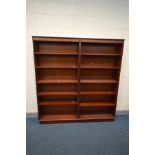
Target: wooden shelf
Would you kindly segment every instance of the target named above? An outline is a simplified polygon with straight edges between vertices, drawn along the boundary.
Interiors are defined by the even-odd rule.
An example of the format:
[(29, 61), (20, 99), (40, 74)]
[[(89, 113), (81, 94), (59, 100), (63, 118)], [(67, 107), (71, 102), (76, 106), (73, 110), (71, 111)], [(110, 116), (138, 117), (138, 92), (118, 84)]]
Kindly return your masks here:
[(116, 105), (112, 102), (86, 102), (84, 103), (80, 103), (80, 107), (96, 107), (100, 106), (98, 107), (105, 106), (103, 107), (108, 106), (112, 106), (112, 107)]
[(75, 66), (67, 65), (69, 66), (63, 65), (64, 66), (60, 65), (51, 65), (49, 66), (36, 66), (37, 70), (38, 69), (50, 68), (48, 69), (53, 68), (77, 68), (79, 67)]
[[(82, 91), (81, 90), (80, 95), (116, 95), (117, 93), (118, 92), (110, 91)], [(38, 92), (38, 96), (42, 96), (55, 95), (78, 95), (78, 93), (77, 92), (67, 91), (69, 92), (65, 91), (61, 91), (63, 92), (57, 91), (59, 92), (53, 91), (55, 92)]]
[(39, 102), (39, 106), (45, 106), (58, 105), (75, 105), (78, 103), (74, 101), (55, 101), (53, 102)]
[[(43, 69), (50, 68), (48, 69), (52, 68), (50, 69), (55, 68), (69, 68), (67, 69), (72, 68), (70, 69), (74, 68), (78, 68), (78, 66), (73, 66), (69, 65), (67, 66), (57, 65), (54, 65), (50, 66), (36, 66), (37, 69)], [(80, 66), (81, 69), (121, 69), (118, 67), (111, 67), (97, 66)]]
[(121, 56), (121, 54), (110, 54), (106, 53), (108, 54), (96, 53), (81, 53), (81, 55), (85, 55), (94, 56)]
[(75, 92), (69, 92), (66, 91), (62, 92), (40, 92), (39, 91), (38, 96), (44, 96), (57, 95), (77, 95), (79, 93)]
[(90, 80), (86, 79), (88, 80), (80, 80), (80, 83), (118, 83), (118, 81), (116, 80), (108, 80), (110, 79), (104, 80), (100, 80), (94, 79), (96, 80), (92, 80), (88, 79)]
[(61, 121), (59, 122), (64, 121), (69, 121), (76, 120), (76, 117), (78, 116), (74, 115), (41, 115), (40, 118), (40, 122), (50, 122)]
[[(35, 52), (36, 55), (78, 55), (78, 53), (71, 53), (57, 52)], [(106, 53), (108, 54), (96, 53), (81, 53), (81, 55), (85, 55), (96, 56), (121, 56), (121, 54), (110, 54)]]
[(114, 119), (114, 116), (111, 114), (82, 114), (78, 117), (82, 120), (82, 119), (87, 120), (91, 120), (102, 119), (100, 120), (105, 119), (111, 119), (109, 120)]
[(53, 83), (78, 83), (78, 80), (64, 80), (60, 79), (62, 80), (38, 80), (37, 83), (39, 84), (50, 83), (48, 84)]
[(86, 44), (84, 43), (89, 44), (93, 43), (98, 44), (104, 44), (102, 43), (107, 44), (123, 44), (124, 42), (124, 40), (122, 39), (91, 39), (84, 38), (82, 39), (82, 43)]
[(50, 43), (57, 42), (64, 42), (71, 43), (69, 42), (74, 43), (78, 43), (79, 41), (79, 39), (75, 38), (71, 38), (57, 37), (41, 37), (33, 36), (33, 41), (36, 42), (34, 41), (41, 42), (52, 42)]
[(118, 67), (112, 67), (98, 66), (94, 66), (90, 65), (88, 66), (82, 66), (79, 68), (86, 69), (121, 69)]
[(77, 116), (78, 115), (41, 115), (39, 121), (42, 123), (49, 123), (47, 122), (51, 123), (54, 122), (52, 123), (59, 122), (73, 122), (84, 121), (88, 121), (103, 120), (113, 120), (114, 118), (115, 117), (111, 114), (81, 114), (80, 114), (78, 119)]
[(110, 91), (82, 91), (81, 90), (80, 95), (116, 95), (117, 93), (118, 92)]
[(78, 55), (78, 53), (71, 53), (57, 52), (35, 52), (36, 55)]

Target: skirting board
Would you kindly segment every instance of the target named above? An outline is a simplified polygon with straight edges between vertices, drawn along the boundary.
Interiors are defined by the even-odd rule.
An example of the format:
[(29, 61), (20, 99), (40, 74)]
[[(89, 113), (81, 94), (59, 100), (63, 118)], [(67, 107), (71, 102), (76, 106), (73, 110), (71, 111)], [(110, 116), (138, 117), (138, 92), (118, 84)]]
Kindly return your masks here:
[[(129, 115), (129, 111), (127, 110), (118, 110), (120, 111), (116, 111), (116, 114), (117, 116), (122, 115)], [(38, 114), (36, 113), (26, 113), (26, 117), (29, 118), (33, 118), (38, 116)]]

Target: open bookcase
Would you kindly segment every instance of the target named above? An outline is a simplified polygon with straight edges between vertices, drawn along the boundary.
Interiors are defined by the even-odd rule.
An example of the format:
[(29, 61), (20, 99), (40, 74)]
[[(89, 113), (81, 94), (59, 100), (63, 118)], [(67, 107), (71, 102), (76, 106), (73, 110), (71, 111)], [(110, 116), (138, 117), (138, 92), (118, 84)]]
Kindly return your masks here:
[(112, 39), (91, 39), (69, 38), (43, 37), (33, 37), (34, 55), (35, 68), (36, 78), (36, 87), (38, 107), (38, 118), (41, 124), (42, 123), (75, 122), (86, 121), (113, 121), (115, 116), (117, 101), (118, 89), (121, 64), (123, 49), (124, 40)]

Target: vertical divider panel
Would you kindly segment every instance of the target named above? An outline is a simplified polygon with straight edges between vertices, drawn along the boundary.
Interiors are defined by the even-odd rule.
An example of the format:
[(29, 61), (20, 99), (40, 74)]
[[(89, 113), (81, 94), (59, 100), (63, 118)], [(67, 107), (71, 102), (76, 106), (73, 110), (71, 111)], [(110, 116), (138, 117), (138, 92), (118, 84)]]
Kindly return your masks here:
[(121, 44), (119, 48), (119, 53), (121, 53), (120, 59), (117, 61), (119, 61), (119, 65), (120, 69), (118, 71), (116, 75), (116, 79), (118, 82), (116, 86), (116, 93), (117, 91), (116, 95), (117, 93), (115, 100), (115, 106), (113, 114), (114, 114), (114, 118), (115, 118), (116, 112), (117, 103), (118, 95), (119, 86), (120, 80), (121, 66), (122, 62), (122, 56), (123, 52), (124, 44)]
[(34, 42), (32, 37), (33, 45), (33, 50), (34, 62), (35, 76), (36, 92), (37, 100), (38, 117), (39, 119), (40, 117), (40, 111), (38, 103), (39, 105), (39, 98), (37, 94), (38, 94), (38, 86), (37, 82), (38, 78), (38, 73), (37, 72), (36, 65), (37, 55), (36, 57), (35, 52), (39, 51), (38, 50), (38, 43)]
[(81, 42), (79, 39), (79, 44), (78, 57), (78, 79), (77, 92), (78, 93), (77, 96), (77, 118), (79, 118), (79, 114), (80, 100), (80, 72), (81, 58)]

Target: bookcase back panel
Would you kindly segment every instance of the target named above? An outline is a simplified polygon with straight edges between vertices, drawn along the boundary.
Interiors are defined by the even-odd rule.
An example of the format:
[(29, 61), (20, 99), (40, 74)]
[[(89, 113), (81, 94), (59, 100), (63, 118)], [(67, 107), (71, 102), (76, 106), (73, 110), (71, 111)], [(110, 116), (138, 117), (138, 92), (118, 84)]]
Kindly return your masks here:
[(54, 95), (52, 96), (39, 96), (39, 101), (42, 102), (58, 101), (77, 101), (77, 96), (75, 95), (71, 95), (65, 96), (61, 95), (63, 96), (58, 95)]
[(96, 53), (101, 54), (118, 54), (119, 52), (119, 47), (118, 45), (100, 44), (96, 43), (98, 44), (87, 43), (83, 43), (82, 46), (82, 53), (88, 53), (92, 54), (90, 53), (94, 54)]
[(39, 56), (36, 60), (36, 64), (39, 66), (56, 66), (57, 68), (57, 64), (59, 66), (77, 66), (78, 58), (77, 56), (67, 55), (67, 56), (51, 55), (43, 55)]
[(118, 61), (119, 57), (112, 57), (106, 56), (108, 57), (104, 56), (105, 57), (101, 56), (96, 56), (92, 55), (90, 56), (82, 56), (81, 61), (81, 67), (84, 66), (93, 67), (97, 66), (95, 67), (119, 67), (119, 65)]
[(42, 42), (42, 43), (40, 42), (37, 47), (37, 52), (52, 52), (50, 53), (54, 52), (55, 54), (55, 52), (60, 53), (77, 53), (78, 51), (78, 43), (71, 43), (57, 42), (53, 42), (51, 45), (51, 42)]
[(107, 69), (90, 69), (84, 70), (86, 69), (81, 69), (81, 79), (115, 79), (115, 73), (118, 71)]
[(74, 105), (66, 105), (68, 106), (64, 105), (57, 105), (59, 106), (55, 105), (51, 105), (53, 106), (41, 106), (40, 109), (41, 114), (50, 115), (57, 115), (72, 114), (76, 114), (76, 106)]
[(39, 92), (59, 92), (57, 91), (63, 92), (68, 91), (72, 91), (76, 92), (77, 90), (77, 84), (42, 84), (38, 85), (38, 88)]
[(46, 80), (58, 79), (56, 80), (63, 79), (61, 80), (66, 79), (77, 79), (77, 70), (75, 69), (41, 69), (38, 71), (38, 75), (39, 79), (43, 79), (41, 80), (48, 79)]
[(81, 107), (80, 109), (80, 113), (83, 114), (105, 114), (112, 113), (114, 109), (113, 107)]
[(81, 84), (80, 87), (80, 91), (110, 91), (115, 90), (115, 85), (117, 84)]
[(113, 95), (81, 95), (80, 98), (80, 102), (113, 102), (115, 98), (115, 96)]

